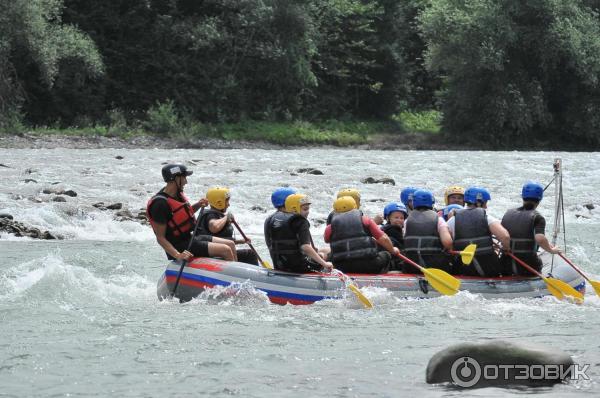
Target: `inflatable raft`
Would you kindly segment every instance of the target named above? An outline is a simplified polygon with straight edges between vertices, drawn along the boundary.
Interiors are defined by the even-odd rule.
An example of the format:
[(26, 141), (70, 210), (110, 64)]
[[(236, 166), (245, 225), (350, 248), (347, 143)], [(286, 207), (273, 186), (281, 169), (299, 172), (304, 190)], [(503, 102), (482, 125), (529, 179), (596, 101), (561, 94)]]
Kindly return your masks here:
[[(188, 301), (202, 293), (205, 289), (217, 286), (227, 286), (238, 283), (251, 283), (255, 288), (265, 292), (272, 303), (279, 304), (307, 305), (325, 299), (339, 299), (346, 296), (347, 290), (341, 281), (334, 275), (321, 273), (297, 274), (273, 270), (238, 262), (231, 262), (207, 258), (195, 258), (185, 266), (180, 279), (176, 294), (181, 301)], [(520, 277), (514, 276), (490, 278), (455, 276), (462, 281), (460, 289), (489, 298), (540, 297), (550, 295), (543, 280), (537, 277)], [(431, 287), (422, 275), (394, 273), (386, 274), (348, 274), (360, 288), (369, 286), (386, 289), (395, 296), (401, 298), (416, 298), (439, 297), (439, 293)], [(585, 293), (585, 280), (559, 257), (545, 254), (541, 256), (544, 262), (543, 275), (550, 275), (567, 283), (580, 292)], [(158, 283), (157, 293), (160, 300), (169, 297), (180, 269), (180, 262), (170, 262)]]

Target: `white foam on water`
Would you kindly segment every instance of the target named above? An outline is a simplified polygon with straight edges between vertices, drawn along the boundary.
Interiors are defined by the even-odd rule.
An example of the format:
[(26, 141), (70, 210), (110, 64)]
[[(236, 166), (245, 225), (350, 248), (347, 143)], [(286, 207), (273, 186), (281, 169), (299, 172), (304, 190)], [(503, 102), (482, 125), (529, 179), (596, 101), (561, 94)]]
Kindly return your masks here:
[(196, 298), (191, 303), (218, 305), (227, 306), (231, 305), (240, 306), (247, 306), (252, 307), (257, 306), (268, 306), (270, 302), (266, 293), (260, 290), (255, 288), (251, 281), (239, 283), (233, 283), (228, 286), (217, 286), (206, 289)]

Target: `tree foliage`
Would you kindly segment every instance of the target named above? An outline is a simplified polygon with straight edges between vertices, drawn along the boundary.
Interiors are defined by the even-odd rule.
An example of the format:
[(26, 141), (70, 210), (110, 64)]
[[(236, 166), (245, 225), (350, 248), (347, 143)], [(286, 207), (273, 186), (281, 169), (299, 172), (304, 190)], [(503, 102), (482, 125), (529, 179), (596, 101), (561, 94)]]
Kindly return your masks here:
[(600, 143), (600, 119), (599, 114), (600, 88), (598, 80), (600, 69), (600, 27), (597, 14), (580, 1), (565, 2), (558, 0), (530, 0), (519, 2), (504, 0), (441, 0), (433, 2), (421, 15), (422, 30), (427, 42), (427, 57), (428, 67), (444, 76), (443, 112), (445, 130), (464, 139), (475, 141), (490, 140), (498, 145), (509, 146), (568, 135), (591, 142)]

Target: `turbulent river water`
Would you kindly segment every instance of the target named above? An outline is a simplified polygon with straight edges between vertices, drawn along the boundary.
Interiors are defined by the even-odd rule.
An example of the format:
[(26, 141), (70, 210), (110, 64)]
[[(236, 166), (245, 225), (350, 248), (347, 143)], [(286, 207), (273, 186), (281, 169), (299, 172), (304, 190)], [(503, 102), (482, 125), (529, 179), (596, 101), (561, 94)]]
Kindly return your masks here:
[[(428, 300), (399, 300), (380, 290), (364, 290), (376, 307), (366, 311), (352, 298), (299, 307), (270, 305), (263, 294), (246, 285), (234, 297), (222, 295), (218, 288), (187, 304), (157, 301), (156, 284), (167, 262), (148, 225), (115, 219), (115, 211), (95, 209), (92, 203), (121, 203), (135, 215), (162, 185), (160, 170), (164, 162), (185, 162), (194, 172), (185, 191), (194, 201), (211, 185), (232, 187), (231, 210), (263, 256), (269, 258), (262, 237), (262, 222), (271, 211), (269, 197), (272, 189), (286, 183), (310, 195), (313, 201), (310, 217), (317, 244), (322, 243), (323, 223), (339, 188), (356, 187), (362, 191), (364, 211), (370, 216), (382, 210), (385, 201), (396, 200), (404, 184), (430, 188), (441, 202), (443, 187), (453, 184), (486, 186), (492, 193), (489, 212), (497, 217), (518, 204), (521, 184), (530, 178), (547, 184), (552, 178), (552, 159), (563, 158), (567, 254), (594, 278), (600, 276), (600, 247), (596, 244), (600, 230), (600, 211), (582, 205), (596, 202), (600, 186), (600, 153), (376, 151), (317, 149), (285, 150), (127, 150), (1, 149), (0, 172), (0, 213), (10, 213), (16, 220), (66, 237), (59, 241), (39, 241), (2, 234), (0, 240), (0, 397), (97, 396), (189, 396), (300, 397), (493, 396), (540, 394), (557, 397), (600, 395), (599, 300), (588, 287), (585, 304), (577, 306), (550, 298), (489, 300), (468, 293)], [(588, 379), (548, 388), (456, 390), (450, 386), (425, 384), (425, 369), (430, 356), (451, 344), (495, 338), (535, 342), (565, 350), (580, 364), (589, 364)], [(43, 188), (72, 189), (79, 194), (62, 202), (49, 201), (54, 195), (42, 194)], [(554, 192), (550, 187), (540, 209), (552, 228)], [(393, 177), (397, 186), (360, 183), (363, 177)], [(297, 168), (317, 167), (324, 175), (298, 174)]]

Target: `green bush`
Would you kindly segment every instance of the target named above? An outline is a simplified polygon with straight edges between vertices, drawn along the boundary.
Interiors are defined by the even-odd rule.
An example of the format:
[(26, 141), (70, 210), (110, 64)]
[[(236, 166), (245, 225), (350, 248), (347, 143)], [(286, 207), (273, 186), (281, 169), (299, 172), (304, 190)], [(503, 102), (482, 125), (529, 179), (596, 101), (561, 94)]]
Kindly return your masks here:
[(147, 120), (143, 123), (143, 127), (150, 132), (161, 135), (168, 135), (178, 133), (181, 131), (182, 127), (178, 113), (172, 100), (168, 100), (163, 103), (157, 102), (156, 105), (151, 107), (146, 113)]
[(428, 111), (418, 112), (405, 111), (393, 117), (393, 119), (401, 124), (405, 131), (409, 132), (428, 133), (433, 133), (435, 134), (440, 132), (442, 120), (442, 116), (441, 112), (433, 110)]

